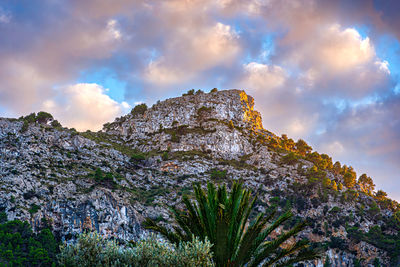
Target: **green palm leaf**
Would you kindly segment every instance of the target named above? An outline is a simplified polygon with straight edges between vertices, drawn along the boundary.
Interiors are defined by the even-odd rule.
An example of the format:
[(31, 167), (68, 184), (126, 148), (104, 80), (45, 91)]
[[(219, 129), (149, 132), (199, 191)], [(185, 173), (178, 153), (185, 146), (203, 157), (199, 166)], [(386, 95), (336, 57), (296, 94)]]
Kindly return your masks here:
[(186, 210), (179, 210), (174, 207), (169, 208), (175, 220), (175, 226), (170, 230), (148, 218), (144, 222), (145, 228), (158, 232), (170, 241), (177, 244), (181, 241), (190, 241), (194, 235), (202, 239), (208, 239), (212, 244), (213, 259), (216, 266), (228, 267), (245, 266), (286, 266), (298, 262), (314, 259), (319, 256), (319, 251), (309, 250), (309, 242), (302, 239), (283, 249), (282, 245), (305, 228), (306, 223), (299, 223), (291, 229), (281, 234), (272, 240), (268, 241), (269, 236), (293, 216), (289, 210), (274, 220), (277, 211), (273, 211), (268, 214), (260, 213), (251, 223), (249, 219), (257, 198), (252, 196), (251, 191), (243, 188), (242, 182), (234, 182), (228, 194), (225, 184), (216, 188), (212, 183), (207, 183), (207, 191), (203, 191), (200, 184), (194, 184), (194, 193), (195, 201), (191, 201), (186, 195), (182, 200)]

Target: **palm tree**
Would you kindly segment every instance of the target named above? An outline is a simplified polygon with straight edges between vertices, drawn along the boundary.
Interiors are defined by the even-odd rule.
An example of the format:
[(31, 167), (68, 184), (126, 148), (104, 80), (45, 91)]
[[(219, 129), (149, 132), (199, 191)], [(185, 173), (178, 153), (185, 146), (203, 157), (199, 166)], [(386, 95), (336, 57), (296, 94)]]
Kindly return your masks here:
[(176, 223), (172, 231), (148, 218), (144, 223), (145, 228), (158, 232), (170, 241), (176, 243), (183, 241), (191, 241), (194, 235), (204, 240), (208, 239), (213, 245), (212, 249), (214, 263), (218, 266), (231, 267), (244, 266), (287, 266), (297, 262), (314, 259), (319, 256), (319, 252), (310, 249), (308, 241), (302, 240), (293, 243), (282, 248), (283, 243), (297, 234), (307, 226), (305, 222), (299, 223), (289, 230), (278, 235), (275, 239), (269, 238), (270, 234), (293, 216), (289, 210), (277, 218), (274, 211), (269, 214), (261, 213), (251, 222), (248, 221), (257, 197), (251, 197), (251, 191), (243, 188), (241, 183), (235, 181), (229, 194), (224, 186), (219, 186), (217, 190), (213, 184), (208, 183), (207, 195), (199, 184), (194, 184), (195, 202), (190, 201), (188, 197), (184, 195), (183, 200), (186, 210), (180, 210), (175, 207), (169, 207)]

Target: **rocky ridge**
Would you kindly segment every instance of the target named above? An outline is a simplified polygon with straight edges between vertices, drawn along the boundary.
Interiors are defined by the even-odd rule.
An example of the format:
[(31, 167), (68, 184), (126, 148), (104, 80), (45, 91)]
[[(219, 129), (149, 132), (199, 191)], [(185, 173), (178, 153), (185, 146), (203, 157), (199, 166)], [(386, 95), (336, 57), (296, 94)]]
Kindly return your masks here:
[[(358, 193), (357, 197), (348, 199), (349, 190), (326, 190), (319, 184), (310, 187), (307, 171), (315, 164), (302, 158), (291, 164), (281, 161), (288, 152), (271, 149), (271, 141), (279, 138), (263, 128), (260, 114), (254, 110), (254, 99), (241, 90), (228, 90), (216, 92), (191, 94), (159, 102), (150, 108), (133, 109), (131, 113), (105, 125), (103, 131), (79, 133), (71, 129), (51, 126), (50, 121), (43, 123), (31, 123), (25, 130), (23, 119), (0, 119), (0, 211), (5, 211), (10, 220), (16, 218), (29, 221), (35, 230), (48, 223), (61, 238), (68, 239), (80, 233), (85, 229), (96, 230), (103, 234), (125, 240), (137, 239), (143, 232), (139, 223), (147, 216), (163, 221), (170, 220), (164, 204), (173, 205), (178, 204), (182, 194), (190, 193), (192, 183), (197, 181), (205, 183), (210, 180), (229, 183), (233, 179), (241, 179), (259, 195), (257, 210), (263, 211), (271, 206), (276, 206), (282, 209), (290, 202), (296, 215), (292, 222), (302, 218), (308, 218), (312, 225), (301, 235), (317, 243), (325, 244), (329, 247), (327, 254), (333, 266), (353, 266), (356, 258), (363, 258), (365, 266), (372, 266), (374, 258), (379, 258), (383, 264), (393, 264), (386, 250), (349, 236), (348, 228), (355, 227), (366, 234), (374, 225), (383, 226), (393, 217), (394, 210), (381, 207), (378, 216), (368, 212), (376, 202), (372, 196)], [(333, 181), (342, 182), (344, 177), (327, 170), (326, 175)], [(395, 234), (396, 227), (383, 227), (386, 234)], [(324, 259), (306, 265), (309, 266), (322, 266)]]

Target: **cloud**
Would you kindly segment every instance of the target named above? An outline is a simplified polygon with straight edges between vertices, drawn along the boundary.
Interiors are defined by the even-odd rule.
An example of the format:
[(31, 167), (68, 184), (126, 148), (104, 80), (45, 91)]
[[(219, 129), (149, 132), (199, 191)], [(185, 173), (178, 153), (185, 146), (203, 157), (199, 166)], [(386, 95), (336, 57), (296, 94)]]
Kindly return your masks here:
[(244, 86), (253, 88), (257, 90), (262, 90), (266, 91), (281, 87), (283, 86), (287, 78), (284, 69), (278, 66), (274, 65), (270, 66), (268, 65), (255, 62), (251, 62), (244, 65), (244, 76), (240, 83)]
[(298, 82), (307, 90), (312, 90), (314, 94), (320, 94), (326, 97), (347, 97), (353, 99), (359, 99), (365, 97), (374, 92), (385, 90), (390, 86), (392, 82), (388, 67), (388, 63), (380, 59), (376, 54), (375, 49), (368, 37), (362, 38), (358, 31), (353, 28), (342, 28), (337, 24), (321, 26), (315, 28), (312, 37), (305, 42), (281, 46), (275, 60), (283, 62), (282, 64), (289, 68), (297, 67), (302, 70), (300, 78)]
[[(0, 78), (1, 82), (0, 91), (0, 104), (12, 110), (18, 115), (37, 110), (43, 98), (47, 98), (54, 94), (53, 89), (54, 85), (69, 83), (81, 72), (84, 67), (93, 64), (93, 61), (110, 57), (123, 35), (119, 29), (117, 21), (112, 19), (102, 21), (97, 23), (84, 21), (79, 22), (70, 18), (59, 18), (64, 22), (54, 25), (46, 24), (43, 29), (38, 29), (37, 33), (31, 33), (30, 39), (20, 43), (18, 34), (19, 30), (24, 30), (24, 23), (18, 21), (11, 23), (0, 29), (0, 36), (2, 30), (11, 32), (6, 41), (17, 47), (14, 52), (7, 44), (3, 48), (0, 44)], [(20, 50), (18, 46), (24, 47)]]
[(66, 126), (75, 128), (80, 131), (91, 130), (97, 131), (101, 129), (103, 124), (110, 121), (113, 121), (115, 117), (120, 116), (131, 107), (126, 102), (118, 103), (105, 94), (105, 89), (98, 84), (94, 84), (81, 83), (60, 88), (56, 97), (44, 101), (42, 108), (43, 109), (53, 114), (55, 118), (59, 119), (62, 124)]
[(371, 157), (385, 157), (388, 163), (396, 165), (400, 162), (400, 119), (397, 114), (400, 114), (400, 97), (397, 95), (390, 95), (392, 96), (369, 103), (347, 108), (328, 130), (334, 133), (337, 138), (339, 138), (345, 142), (345, 147), (351, 149), (358, 149), (364, 153)]
[(242, 73), (232, 82), (232, 86), (237, 85), (244, 89), (256, 99), (256, 107), (262, 114), (263, 120), (263, 124), (267, 129), (279, 134), (285, 133), (294, 138), (304, 137), (316, 129), (319, 118), (319, 111), (320, 105), (315, 103), (309, 103), (307, 94), (301, 91), (296, 85), (296, 78), (291, 77), (285, 68), (275, 65), (271, 65), (255, 62), (251, 62), (242, 66)]
[(148, 82), (158, 85), (167, 85), (185, 81), (192, 78), (197, 74), (209, 68), (222, 64), (230, 64), (240, 50), (238, 40), (238, 36), (230, 26), (218, 22), (212, 26), (202, 26), (198, 27), (195, 25), (180, 25), (177, 31), (172, 33), (171, 40), (162, 52), (163, 56), (149, 63), (144, 76)]
[(399, 193), (397, 189), (400, 185), (400, 181), (397, 178), (398, 168), (400, 160), (400, 119), (398, 115), (400, 112), (400, 95), (390, 95), (385, 97), (366, 103), (347, 108), (328, 125), (326, 132), (314, 138), (317, 148), (322, 152), (328, 153), (343, 163), (353, 165), (356, 169), (358, 173), (367, 173), (372, 176), (378, 187), (388, 192), (390, 196), (395, 197), (399, 200)]
[(3, 23), (5, 24), (10, 22), (11, 18), (11, 16), (8, 12), (4, 11), (0, 6), (0, 24)]

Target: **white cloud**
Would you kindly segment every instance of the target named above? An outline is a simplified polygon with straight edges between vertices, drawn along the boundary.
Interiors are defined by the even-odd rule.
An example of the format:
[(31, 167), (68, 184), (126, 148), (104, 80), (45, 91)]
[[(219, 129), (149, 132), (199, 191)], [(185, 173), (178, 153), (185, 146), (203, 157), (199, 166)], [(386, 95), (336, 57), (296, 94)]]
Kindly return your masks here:
[(123, 111), (129, 108), (129, 106), (126, 102), (118, 103), (105, 94), (104, 95), (105, 89), (99, 85), (94, 83), (82, 83), (60, 88), (58, 94), (55, 98), (44, 101), (42, 108), (50, 113), (64, 125), (69, 127), (73, 127), (80, 131), (91, 130), (100, 130), (104, 123), (114, 120), (116, 117), (121, 115)]
[(348, 28), (341, 30), (340, 26), (336, 24), (328, 28), (326, 32), (321, 35), (321, 39), (317, 41), (316, 46), (312, 47), (316, 56), (320, 58), (316, 59), (322, 61), (333, 71), (342, 71), (352, 69), (357, 66), (371, 61), (375, 55), (375, 51), (367, 36), (364, 40), (358, 32), (358, 31), (352, 28)]
[(11, 14), (10, 14), (6, 12), (0, 7), (0, 23), (5, 23), (5, 24), (10, 22), (11, 18)]
[(126, 102), (124, 100), (122, 103), (121, 101), (121, 106), (126, 110), (133, 108)]
[(246, 88), (251, 88), (255, 90), (264, 90), (264, 91), (280, 87), (284, 85), (286, 79), (286, 75), (285, 71), (281, 67), (273, 65), (271, 66), (265, 64), (261, 64), (256, 62), (252, 62), (244, 65), (244, 70), (245, 74), (240, 84)]
[(391, 83), (390, 73), (387, 61), (382, 60), (377, 56), (373, 45), (368, 37), (363, 38), (357, 30), (353, 28), (343, 28), (339, 24), (322, 25), (309, 29), (313, 31), (307, 39), (294, 44), (291, 43), (280, 47), (276, 59), (283, 62), (283, 66), (287, 69), (296, 70), (298, 77), (297, 83), (306, 89), (325, 97), (344, 97), (351, 98), (352, 100), (364, 98), (374, 91), (379, 90), (385, 90)]
[(382, 71), (390, 75), (389, 65), (388, 61), (384, 60), (383, 61), (377, 60), (376, 62), (375, 60), (375, 64), (379, 67), (379, 69)]
[(333, 142), (321, 144), (320, 147), (322, 153), (325, 153), (332, 156), (337, 157), (341, 156), (344, 151), (345, 153), (345, 150), (343, 144), (339, 141), (333, 141)]
[(343, 29), (337, 24), (326, 26), (315, 27), (313, 35), (307, 40), (299, 44), (287, 51), (284, 59), (287, 64), (296, 64), (307, 70), (311, 70), (322, 76), (326, 73), (342, 73), (353, 69), (365, 64), (373, 63), (376, 57), (375, 50), (368, 37), (363, 39), (357, 30), (353, 28), (347, 28)]
[(109, 19), (111, 20), (108, 20), (106, 30), (107, 28), (108, 33), (115, 39), (117, 40), (121, 39), (122, 35), (120, 31), (117, 26), (117, 21), (113, 19)]
[(212, 26), (192, 24), (186, 25), (180, 25), (178, 29), (173, 29), (176, 31), (171, 33), (171, 41), (167, 43), (166, 49), (160, 52), (163, 54), (157, 60), (150, 62), (145, 71), (144, 77), (148, 82), (160, 85), (166, 85), (180, 82), (184, 82), (199, 74), (200, 72), (218, 65), (225, 65), (230, 64), (240, 50), (240, 46), (238, 42), (239, 36), (230, 26), (218, 22)]

